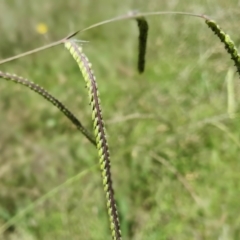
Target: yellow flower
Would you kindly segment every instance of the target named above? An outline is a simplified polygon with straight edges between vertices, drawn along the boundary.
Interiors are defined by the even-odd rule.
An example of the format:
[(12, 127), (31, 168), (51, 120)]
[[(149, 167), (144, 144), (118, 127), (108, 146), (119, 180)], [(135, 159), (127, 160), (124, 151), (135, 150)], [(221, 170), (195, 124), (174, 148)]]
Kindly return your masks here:
[(196, 180), (199, 176), (198, 173), (194, 172), (190, 173), (187, 173), (185, 176), (185, 177), (188, 181), (192, 181)]
[(36, 31), (40, 34), (46, 34), (48, 32), (48, 28), (46, 24), (42, 23), (39, 23), (36, 27)]

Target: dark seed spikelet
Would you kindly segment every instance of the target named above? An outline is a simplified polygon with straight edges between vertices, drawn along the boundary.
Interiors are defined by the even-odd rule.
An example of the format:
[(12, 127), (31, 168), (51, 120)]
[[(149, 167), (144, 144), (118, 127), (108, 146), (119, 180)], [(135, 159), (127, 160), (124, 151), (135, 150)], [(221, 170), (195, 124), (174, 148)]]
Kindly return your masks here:
[(145, 59), (147, 43), (148, 31), (149, 27), (147, 22), (145, 18), (143, 17), (138, 17), (140, 18), (136, 18), (136, 19), (138, 26), (139, 31), (139, 35), (138, 56), (138, 69), (139, 73), (143, 73), (145, 68)]
[(27, 87), (40, 95), (50, 102), (55, 106), (72, 122), (77, 128), (92, 144), (96, 146), (96, 142), (92, 136), (81, 123), (73, 114), (73, 113), (66, 108), (59, 100), (54, 97), (44, 89), (38, 85), (20, 76), (18, 76), (14, 74), (7, 73), (0, 71), (0, 78), (20, 84)]
[(98, 90), (95, 76), (91, 67), (91, 64), (88, 59), (82, 51), (82, 48), (73, 41), (69, 40), (65, 42), (65, 46), (69, 51), (77, 63), (81, 71), (87, 86), (88, 92), (92, 113), (92, 118), (97, 145), (98, 152), (99, 158), (99, 162), (102, 175), (103, 185), (104, 190), (106, 195), (107, 208), (109, 217), (111, 231), (113, 240), (122, 240), (121, 236), (120, 225), (114, 193), (111, 174), (110, 165), (110, 158), (109, 149), (106, 136), (105, 128), (102, 115)]
[(232, 60), (233, 60), (237, 69), (237, 71), (240, 75), (240, 56), (236, 47), (234, 43), (231, 39), (229, 35), (224, 32), (219, 26), (220, 25), (217, 25), (215, 21), (206, 19), (206, 23), (209, 27), (218, 37), (224, 44), (227, 51), (230, 55)]

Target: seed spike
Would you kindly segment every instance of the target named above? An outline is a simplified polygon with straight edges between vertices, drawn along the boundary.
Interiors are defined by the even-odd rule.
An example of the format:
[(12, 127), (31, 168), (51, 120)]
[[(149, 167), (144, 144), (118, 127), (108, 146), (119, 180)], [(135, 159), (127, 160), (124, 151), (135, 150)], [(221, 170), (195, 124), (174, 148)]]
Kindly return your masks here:
[(229, 35), (224, 32), (220, 27), (221, 26), (217, 25), (215, 21), (210, 19), (207, 19), (205, 22), (213, 32), (217, 35), (220, 40), (220, 41), (224, 43), (225, 48), (230, 55), (232, 60), (233, 60), (237, 69), (238, 74), (240, 75), (240, 55), (235, 44), (231, 39)]
[(149, 28), (148, 24), (145, 18), (143, 17), (137, 17), (136, 20), (138, 25), (139, 33), (139, 38), (138, 55), (138, 69), (139, 73), (143, 73), (145, 68), (145, 59), (147, 43), (148, 30)]
[(97, 86), (96, 79), (91, 66), (92, 66), (88, 59), (83, 52), (81, 46), (79, 46), (74, 42), (70, 40), (65, 41), (65, 46), (73, 57), (77, 63), (81, 71), (87, 87), (92, 113), (92, 118), (95, 136), (96, 139), (99, 158), (99, 162), (102, 178), (103, 184), (103, 188), (105, 192), (106, 198), (107, 211), (109, 216), (109, 223), (113, 240), (122, 240), (121, 234), (120, 225), (116, 203), (114, 193), (111, 172), (110, 159), (110, 155), (109, 150), (104, 123), (100, 103), (100, 99)]
[(20, 84), (27, 87), (37, 93), (43, 97), (55, 106), (72, 122), (77, 128), (92, 144), (96, 146), (96, 142), (92, 136), (87, 130), (81, 123), (68, 108), (65, 107), (59, 100), (54, 97), (43, 88), (40, 86), (32, 82), (27, 79), (20, 76), (18, 76), (14, 74), (7, 73), (0, 71), (0, 78)]

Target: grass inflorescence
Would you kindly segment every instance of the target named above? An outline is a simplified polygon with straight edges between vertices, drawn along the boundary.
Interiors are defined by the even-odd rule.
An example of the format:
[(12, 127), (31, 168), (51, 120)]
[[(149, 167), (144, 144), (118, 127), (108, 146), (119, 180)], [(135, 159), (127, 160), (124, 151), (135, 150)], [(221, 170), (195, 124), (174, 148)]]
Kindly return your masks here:
[(61, 102), (53, 96), (46, 90), (40, 86), (32, 82), (27, 79), (22, 77), (15, 74), (7, 73), (0, 71), (0, 78), (20, 84), (27, 87), (40, 95), (55, 106), (73, 123), (77, 128), (92, 144), (96, 146), (96, 142), (93, 137), (88, 131), (82, 124), (69, 109)]
[(237, 69), (238, 74), (240, 75), (240, 55), (238, 52), (237, 48), (235, 44), (231, 39), (229, 35), (225, 33), (215, 21), (207, 18), (206, 23), (209, 27), (218, 37), (224, 44), (226, 49), (230, 55), (235, 64), (235, 65)]
[(138, 55), (138, 69), (139, 73), (143, 73), (145, 68), (145, 59), (147, 44), (148, 31), (149, 27), (147, 22), (145, 18), (143, 17), (137, 17), (136, 20), (138, 25), (139, 31), (139, 38)]
[[(91, 142), (97, 147), (104, 189), (106, 196), (107, 209), (110, 221), (110, 226), (113, 239), (120, 240), (122, 236), (120, 228), (120, 224), (114, 193), (111, 173), (109, 148), (106, 136), (106, 132), (100, 104), (100, 99), (95, 75), (94, 75), (91, 64), (79, 45), (74, 41), (70, 39), (78, 33), (80, 33), (105, 24), (123, 20), (132, 19), (136, 19), (139, 29), (138, 63), (138, 70), (140, 73), (144, 72), (145, 66), (145, 58), (147, 45), (148, 29), (149, 27), (145, 17), (164, 14), (177, 14), (197, 17), (206, 20), (206, 23), (224, 44), (228, 52), (231, 56), (237, 68), (239, 74), (240, 72), (240, 57), (234, 42), (230, 39), (229, 35), (225, 34), (215, 22), (202, 15), (180, 12), (147, 12), (145, 13), (132, 13), (91, 25), (91, 26), (76, 32), (58, 41), (48, 45), (2, 61), (0, 61), (0, 64), (9, 61), (64, 43), (66, 48), (68, 49), (76, 61), (82, 73), (87, 86), (88, 93), (90, 101), (95, 138), (87, 131), (76, 117), (60, 102), (46, 91), (46, 90), (24, 78), (12, 74), (0, 72), (0, 77), (19, 83), (33, 90), (45, 98), (63, 112)], [(165, 231), (167, 237), (176, 239), (174, 231), (165, 230), (163, 226), (167, 221), (171, 222), (172, 228), (179, 230), (179, 225), (181, 228), (181, 233), (176, 233), (180, 235), (189, 224), (189, 228), (185, 231), (191, 232), (192, 230), (190, 226), (194, 225), (192, 219), (184, 221), (186, 216), (185, 212), (189, 211), (190, 207), (184, 205), (188, 205), (178, 194), (179, 189), (174, 187), (175, 182), (172, 181), (170, 185), (167, 185), (168, 182), (167, 173), (164, 177), (164, 169), (157, 169), (150, 161), (148, 157), (148, 152), (144, 150), (144, 145), (139, 146), (135, 149), (133, 145), (129, 147), (129, 142), (124, 140), (122, 147), (125, 150), (119, 154), (123, 155), (130, 156), (129, 163), (131, 160), (131, 164), (124, 168), (126, 176), (131, 175), (132, 172), (136, 171), (137, 173), (130, 185), (132, 188), (130, 193), (134, 195), (136, 193), (140, 203), (144, 203), (144, 208), (141, 209), (140, 213), (152, 213), (149, 218), (143, 214), (144, 218), (140, 219), (138, 214), (135, 221), (131, 219), (132, 222), (125, 222), (126, 229), (130, 229), (129, 231), (132, 238), (140, 239), (139, 230), (143, 232), (145, 230), (145, 234), (148, 238), (149, 229), (154, 232), (155, 236), (159, 237)], [(140, 131), (135, 130), (137, 124), (129, 124), (129, 129), (135, 129), (131, 133), (138, 140), (145, 143), (147, 139), (147, 143), (154, 153), (154, 148), (159, 149), (160, 143), (164, 155), (169, 155), (164, 153), (168, 151), (170, 156), (175, 157), (178, 161), (173, 161), (169, 158), (158, 160), (161, 164), (169, 169), (177, 178), (188, 191), (193, 200), (198, 204), (198, 193), (201, 189), (196, 189), (197, 194), (195, 194), (195, 186), (193, 187), (187, 182), (193, 180), (203, 173), (207, 175), (209, 174), (202, 167), (200, 174), (198, 167), (198, 161), (195, 162), (194, 158), (203, 159), (202, 163), (204, 166), (204, 159), (207, 156), (215, 161), (209, 161), (209, 165), (218, 161), (220, 162), (219, 154), (216, 150), (216, 148), (220, 147), (211, 136), (207, 136), (204, 131), (202, 135), (206, 139), (206, 146), (200, 145), (198, 135), (193, 136), (188, 132), (189, 137), (187, 140), (183, 137), (178, 143), (177, 131), (174, 126), (172, 127), (173, 133), (165, 126), (165, 122), (160, 124), (158, 129), (164, 137), (166, 139), (171, 139), (171, 141), (160, 140), (158, 133), (154, 137), (155, 129), (153, 130), (148, 122), (144, 127), (150, 134), (146, 137), (144, 134), (143, 139), (138, 139), (141, 138), (142, 128), (139, 127)], [(178, 124), (182, 125), (186, 124), (186, 119), (182, 120), (177, 119), (175, 114), (171, 115), (171, 108), (177, 115), (178, 108), (173, 109), (169, 103), (169, 107), (166, 111), (166, 118), (173, 119), (175, 120), (174, 124)], [(226, 133), (239, 147), (238, 139), (229, 134), (230, 130), (223, 124), (215, 123), (218, 128)], [(147, 91), (141, 92), (141, 100), (148, 97), (155, 98), (151, 88), (147, 89), (148, 85), (144, 85)], [(172, 211), (173, 207), (181, 203), (183, 213), (176, 213)], [(188, 113), (194, 120), (202, 110), (196, 107), (197, 114)], [(160, 171), (165, 181), (159, 183), (156, 179)], [(193, 235), (201, 238), (206, 236), (194, 229)], [(134, 156), (139, 159), (139, 157), (146, 156), (147, 164), (143, 161), (137, 162)], [(161, 106), (162, 102), (158, 95), (151, 104), (154, 107), (157, 100)], [(121, 196), (120, 202), (124, 205), (128, 196)], [(133, 205), (137, 202), (131, 199), (129, 202), (133, 201), (132, 206), (136, 208), (131, 213), (134, 217), (135, 211), (139, 209)], [(163, 76), (167, 78), (168, 74), (166, 69), (162, 68)], [(133, 97), (138, 96), (137, 89), (132, 89)], [(172, 103), (172, 99), (164, 95), (164, 92), (161, 92), (162, 96)], [(186, 59), (182, 59), (180, 63), (186, 61), (186, 66), (191, 64), (192, 58), (188, 63)], [(169, 49), (162, 49), (164, 56), (167, 56)], [(222, 218), (223, 223), (230, 221), (224, 216)], [(233, 105), (231, 101), (230, 112), (231, 114), (236, 109), (231, 109)], [(165, 195), (162, 191), (167, 189), (170, 193)], [(31, 211), (28, 209), (33, 209), (34, 205), (30, 205), (26, 212)], [(219, 222), (219, 216), (217, 217), (216, 225), (221, 225)], [(18, 219), (22, 216), (20, 215), (11, 222), (16, 223), (16, 219)], [(179, 99), (186, 99), (184, 95), (181, 95)], [(210, 152), (209, 141), (213, 147)], [(155, 192), (149, 192), (152, 186)], [(209, 208), (208, 208), (214, 216), (215, 212)], [(166, 62), (168, 63), (172, 60), (166, 58)], [(155, 73), (148, 77), (150, 77), (154, 79)], [(211, 222), (209, 229), (213, 230)], [(182, 66), (177, 59), (175, 62)], [(132, 149), (132, 151), (128, 152), (127, 148)], [(193, 149), (193, 155), (189, 149)], [(175, 91), (179, 92), (178, 86)], [(148, 196), (147, 201), (145, 198), (146, 194)], [(154, 69), (158, 69), (157, 64)], [(165, 84), (164, 88), (167, 88), (167, 84)], [(189, 85), (187, 90), (191, 90)], [(152, 112), (157, 109), (152, 108)], [(188, 112), (185, 108), (183, 112)], [(203, 143), (205, 139), (200, 139)], [(212, 174), (216, 177), (216, 172)], [(149, 225), (144, 229), (146, 224), (147, 226), (149, 221)], [(10, 222), (4, 227), (9, 226)], [(216, 139), (219, 137), (216, 133)], [(186, 156), (189, 156), (189, 162), (188, 160)], [(185, 166), (186, 165), (191, 165), (191, 167)], [(137, 236), (132, 237), (135, 233)], [(182, 87), (181, 84), (179, 82), (179, 86)], [(208, 101), (206, 105), (210, 105)], [(176, 145), (178, 147), (175, 152)], [(182, 160), (184, 164), (180, 164)], [(211, 177), (207, 180), (211, 181)], [(135, 186), (135, 182), (139, 181)], [(194, 183), (198, 188), (198, 184)], [(179, 198), (175, 203), (175, 199)], [(214, 169), (215, 171), (215, 165), (213, 164)], [(45, 197), (40, 202), (44, 201)], [(186, 239), (186, 236), (181, 239)], [(184, 163), (186, 159), (187, 164)], [(130, 165), (131, 170), (128, 169)], [(192, 171), (189, 173), (185, 171)], [(215, 177), (213, 181), (215, 184)], [(161, 184), (162, 189), (159, 188)], [(158, 200), (160, 196), (161, 201)], [(198, 222), (200, 218), (195, 221)], [(222, 225), (224, 227), (229, 225)], [(179, 76), (177, 73), (176, 78)], [(156, 154), (155, 158), (158, 159)], [(187, 73), (189, 71), (185, 69)], [(198, 73), (199, 76), (202, 73)], [(153, 95), (147, 95), (148, 93)], [(167, 163), (171, 161), (171, 164)], [(144, 190), (144, 184), (146, 185)], [(193, 77), (189, 75), (188, 77)], [(168, 90), (173, 90), (169, 88)], [(190, 164), (194, 162), (193, 165)]]
[(105, 128), (100, 103), (100, 99), (96, 79), (92, 69), (91, 64), (86, 56), (83, 52), (81, 47), (77, 45), (74, 41), (65, 41), (65, 46), (69, 51), (77, 63), (81, 71), (87, 86), (88, 93), (92, 112), (92, 118), (97, 145), (98, 152), (99, 158), (99, 162), (101, 170), (103, 182), (103, 187), (106, 194), (107, 206), (110, 223), (110, 227), (112, 234), (112, 238), (115, 240), (121, 240), (121, 235), (120, 224), (118, 214), (114, 193), (111, 174), (110, 163), (110, 156), (108, 144), (106, 136)]

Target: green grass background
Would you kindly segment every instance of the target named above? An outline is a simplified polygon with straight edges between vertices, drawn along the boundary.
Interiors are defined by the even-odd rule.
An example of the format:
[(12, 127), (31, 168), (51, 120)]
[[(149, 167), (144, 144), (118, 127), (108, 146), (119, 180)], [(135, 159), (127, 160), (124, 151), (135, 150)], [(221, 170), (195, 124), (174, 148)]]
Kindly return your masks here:
[[(184, 16), (171, 15), (150, 17), (146, 72), (141, 76), (136, 71), (138, 32), (134, 20), (123, 21), (102, 26), (82, 33), (76, 38), (91, 41), (83, 46), (93, 66), (98, 83), (111, 153), (113, 179), (122, 227), (123, 239), (173, 240), (240, 239), (240, 178), (239, 97), (240, 91), (239, 78), (233, 65), (222, 44), (201, 19)], [(23, 87), (0, 79), (0, 227), (10, 221), (14, 221), (6, 232), (0, 232), (0, 238), (5, 240), (66, 239), (111, 239), (105, 205), (96, 149), (74, 128), (68, 120), (45, 100)], [(136, 1), (84, 0), (52, 1), (0, 0), (0, 59), (15, 55), (61, 38), (78, 29), (82, 29), (96, 22), (123, 14), (133, 9), (144, 11), (187, 11), (212, 16), (239, 46), (240, 41), (239, 28), (239, 12), (240, 2), (236, 0), (169, 1)], [(85, 84), (76, 64), (63, 45), (1, 65), (0, 69), (26, 77), (43, 86), (62, 101), (91, 129), (91, 116)], [(35, 31), (39, 22), (48, 25), (48, 32), (44, 36)]]

